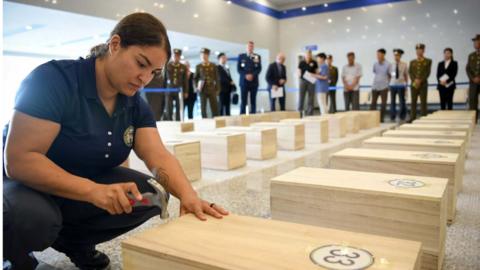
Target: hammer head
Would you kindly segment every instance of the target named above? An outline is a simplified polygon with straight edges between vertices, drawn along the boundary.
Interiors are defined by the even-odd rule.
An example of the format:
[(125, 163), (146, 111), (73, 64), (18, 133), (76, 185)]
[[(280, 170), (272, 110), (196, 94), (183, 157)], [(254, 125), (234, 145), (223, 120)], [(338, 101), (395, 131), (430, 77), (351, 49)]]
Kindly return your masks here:
[(128, 196), (130, 201), (130, 203), (133, 207), (142, 206), (155, 206), (159, 207), (161, 211), (160, 215), (161, 219), (168, 219), (169, 215), (168, 210), (168, 203), (169, 195), (159, 183), (155, 179), (151, 178), (146, 181), (153, 187), (156, 192), (154, 193), (150, 192), (142, 193), (142, 201), (136, 201), (133, 196), (134, 195), (129, 194)]

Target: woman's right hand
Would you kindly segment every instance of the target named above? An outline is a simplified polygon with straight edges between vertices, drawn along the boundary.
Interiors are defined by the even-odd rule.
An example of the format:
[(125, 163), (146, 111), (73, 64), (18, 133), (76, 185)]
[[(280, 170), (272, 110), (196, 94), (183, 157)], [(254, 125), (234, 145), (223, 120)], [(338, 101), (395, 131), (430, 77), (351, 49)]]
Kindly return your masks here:
[(127, 195), (129, 193), (133, 194), (134, 198), (139, 201), (142, 200), (142, 196), (135, 183), (133, 182), (129, 182), (125, 183), (107, 184), (109, 185), (95, 183), (93, 188), (88, 197), (88, 201), (98, 207), (107, 211), (112, 215), (116, 215), (126, 213), (132, 213), (132, 207), (128, 198)]

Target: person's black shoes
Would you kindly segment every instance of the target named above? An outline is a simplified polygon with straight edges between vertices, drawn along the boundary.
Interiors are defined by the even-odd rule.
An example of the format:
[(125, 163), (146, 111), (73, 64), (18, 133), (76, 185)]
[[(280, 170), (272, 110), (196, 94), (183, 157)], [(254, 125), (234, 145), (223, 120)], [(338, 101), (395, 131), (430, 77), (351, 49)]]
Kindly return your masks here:
[(108, 256), (100, 251), (96, 250), (94, 246), (90, 248), (86, 249), (79, 249), (77, 250), (62, 246), (57, 243), (51, 247), (58, 251), (64, 253), (71, 260), (73, 264), (81, 270), (102, 270), (109, 269), (110, 264), (110, 260)]

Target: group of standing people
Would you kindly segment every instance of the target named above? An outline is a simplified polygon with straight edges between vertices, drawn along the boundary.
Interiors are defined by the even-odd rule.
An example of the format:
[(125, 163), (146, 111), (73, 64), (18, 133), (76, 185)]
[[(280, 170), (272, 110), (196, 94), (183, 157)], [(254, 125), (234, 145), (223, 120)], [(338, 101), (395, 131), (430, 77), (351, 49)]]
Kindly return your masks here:
[[(401, 120), (406, 120), (407, 114), (406, 98), (408, 85), (410, 81), (410, 87), (411, 105), (409, 122), (417, 118), (417, 102), (420, 98), (420, 112), (423, 117), (427, 114), (428, 79), (431, 73), (432, 60), (425, 57), (425, 44), (416, 44), (416, 57), (408, 64), (401, 59), (404, 53), (403, 49), (393, 49), (394, 60), (393, 64), (386, 60), (386, 50), (382, 48), (377, 50), (377, 60), (373, 66), (374, 77), (371, 89), (371, 99), (370, 110), (376, 110), (378, 98), (381, 99), (380, 109), (382, 123), (386, 115), (388, 93), (390, 92), (390, 120), (395, 121), (397, 117)], [(315, 94), (322, 114), (336, 112), (336, 103), (335, 99), (338, 80), (339, 76), (337, 67), (333, 66), (333, 57), (324, 53), (317, 54), (314, 61), (311, 51), (306, 51), (304, 58), (298, 65), (299, 87), (298, 110), (306, 115), (313, 115), (314, 105), (314, 96)], [(440, 106), (442, 110), (453, 110), (453, 98), (456, 87), (456, 78), (458, 71), (458, 63), (454, 60), (452, 48), (444, 48), (444, 60), (438, 63), (436, 75), (437, 83), (440, 99)], [(343, 83), (345, 110), (359, 110), (360, 97), (359, 93), (360, 87), (360, 80), (363, 75), (362, 66), (355, 62), (355, 53), (350, 51), (347, 55), (348, 64), (342, 68), (341, 78)], [(469, 55), (466, 71), (470, 81), (470, 87), (468, 97), (470, 110), (477, 110), (478, 117), (478, 97), (480, 90), (480, 34), (473, 38), (475, 51)], [(399, 99), (399, 111), (397, 114), (397, 95)], [(306, 109), (304, 105), (306, 95), (308, 97)]]
[[(227, 56), (223, 53), (218, 53), (218, 65), (210, 61), (210, 49), (202, 48), (200, 52), (201, 63), (196, 65), (194, 74), (191, 70), (188, 62), (181, 63), (182, 50), (174, 48), (172, 60), (168, 63), (164, 72), (157, 74), (149, 84), (145, 86), (145, 94), (157, 121), (162, 120), (180, 120), (181, 103), (180, 96), (183, 95), (184, 106), (187, 110), (188, 118), (192, 120), (194, 107), (198, 94), (200, 98), (200, 103), (202, 118), (208, 118), (208, 106), (212, 117), (220, 115), (230, 115), (230, 108), (232, 93), (236, 92), (236, 85), (233, 80), (227, 62)], [(245, 114), (250, 95), (250, 113), (256, 113), (256, 96), (258, 89), (258, 76), (261, 71), (261, 56), (253, 52), (254, 44), (251, 40), (247, 45), (247, 52), (239, 55), (237, 68), (240, 75), (241, 101), (241, 113)], [(172, 114), (175, 107), (175, 115)]]

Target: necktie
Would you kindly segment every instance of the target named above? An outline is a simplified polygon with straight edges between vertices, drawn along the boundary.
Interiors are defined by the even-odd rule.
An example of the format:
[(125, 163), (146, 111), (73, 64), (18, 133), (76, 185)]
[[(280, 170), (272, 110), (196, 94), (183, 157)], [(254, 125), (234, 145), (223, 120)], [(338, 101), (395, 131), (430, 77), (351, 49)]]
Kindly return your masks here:
[(396, 67), (396, 72), (395, 70), (396, 75), (395, 75), (397, 80), (398, 78), (399, 80), (399, 65), (397, 62)]

